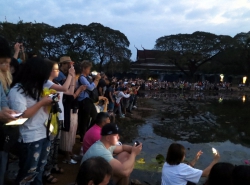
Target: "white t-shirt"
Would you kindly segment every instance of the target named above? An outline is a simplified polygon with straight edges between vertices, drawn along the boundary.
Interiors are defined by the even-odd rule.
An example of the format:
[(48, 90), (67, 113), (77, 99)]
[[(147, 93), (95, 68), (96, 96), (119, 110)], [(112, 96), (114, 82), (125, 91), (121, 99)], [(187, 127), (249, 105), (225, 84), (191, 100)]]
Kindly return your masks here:
[(203, 171), (198, 169), (193, 168), (190, 166), (186, 164), (182, 163), (178, 165), (170, 165), (167, 163), (166, 162), (163, 166), (162, 173), (162, 185), (186, 185), (189, 180), (189, 182), (198, 183), (202, 175)]
[[(19, 142), (23, 141), (24, 143), (28, 143), (38, 141), (47, 137), (46, 134), (46, 128), (45, 123), (48, 119), (49, 113), (44, 110), (48, 107), (41, 107), (36, 113), (33, 117), (29, 118), (24, 124), (19, 127), (20, 136), (19, 137)], [(18, 90), (19, 86), (17, 85), (10, 89), (10, 91), (8, 95), (10, 108), (20, 113), (24, 112), (27, 108), (31, 107), (37, 103), (37, 101), (30, 97), (22, 93), (22, 89)], [(44, 84), (44, 88), (50, 88), (49, 84), (45, 83), (47, 84)]]
[[(58, 92), (60, 97), (58, 104), (62, 112), (58, 114), (58, 118), (60, 121), (64, 121), (64, 113), (63, 98), (63, 92)], [(55, 83), (49, 80), (44, 84), (47, 86), (49, 86), (50, 89), (54, 84)]]

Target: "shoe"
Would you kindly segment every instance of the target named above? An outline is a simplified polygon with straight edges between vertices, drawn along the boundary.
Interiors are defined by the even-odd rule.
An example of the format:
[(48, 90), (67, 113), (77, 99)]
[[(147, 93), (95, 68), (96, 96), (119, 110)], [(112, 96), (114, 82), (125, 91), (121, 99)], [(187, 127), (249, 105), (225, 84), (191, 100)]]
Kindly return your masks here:
[(123, 116), (120, 116), (120, 118), (125, 118), (125, 115), (121, 115)]
[(134, 109), (137, 109), (137, 106), (133, 106)]
[(76, 163), (78, 162), (73, 159), (69, 160), (66, 160), (62, 161), (63, 163), (68, 164), (78, 164)]

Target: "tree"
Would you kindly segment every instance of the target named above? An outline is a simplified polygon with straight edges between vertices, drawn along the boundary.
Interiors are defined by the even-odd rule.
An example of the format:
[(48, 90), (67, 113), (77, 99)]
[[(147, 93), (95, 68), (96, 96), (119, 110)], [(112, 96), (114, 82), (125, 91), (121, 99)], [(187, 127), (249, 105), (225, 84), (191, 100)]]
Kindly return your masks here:
[(234, 46), (234, 40), (230, 36), (218, 35), (213, 34), (204, 32), (195, 32), (192, 34), (183, 34), (173, 35), (161, 37), (156, 40), (155, 49), (159, 50), (164, 51), (161, 57), (167, 59), (167, 61), (172, 63), (178, 67), (180, 71), (181, 71), (187, 76), (191, 79), (193, 79), (194, 75), (201, 66), (208, 62), (213, 60), (217, 55), (226, 49)]

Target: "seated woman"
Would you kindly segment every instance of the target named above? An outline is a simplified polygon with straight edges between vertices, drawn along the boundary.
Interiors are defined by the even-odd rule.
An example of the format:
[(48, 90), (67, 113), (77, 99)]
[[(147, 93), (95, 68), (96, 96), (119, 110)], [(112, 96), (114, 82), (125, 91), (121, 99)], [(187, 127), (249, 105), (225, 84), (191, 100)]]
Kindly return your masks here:
[(183, 162), (185, 158), (185, 149), (183, 145), (176, 143), (174, 143), (170, 145), (170, 146), (167, 153), (166, 162), (163, 167), (162, 172), (162, 185), (185, 185), (189, 182), (196, 183), (198, 183), (201, 177), (207, 177), (209, 174), (212, 167), (219, 161), (220, 157), (219, 153), (218, 153), (214, 155), (214, 159), (210, 165), (205, 169), (203, 171), (198, 169), (193, 168), (193, 167), (198, 160), (202, 153), (201, 151), (198, 152), (195, 158), (190, 164), (191, 165), (184, 164)]
[(205, 185), (233, 185), (232, 180), (232, 174), (234, 167), (235, 166), (229, 163), (222, 163), (222, 162), (214, 165), (211, 170), (209, 177)]

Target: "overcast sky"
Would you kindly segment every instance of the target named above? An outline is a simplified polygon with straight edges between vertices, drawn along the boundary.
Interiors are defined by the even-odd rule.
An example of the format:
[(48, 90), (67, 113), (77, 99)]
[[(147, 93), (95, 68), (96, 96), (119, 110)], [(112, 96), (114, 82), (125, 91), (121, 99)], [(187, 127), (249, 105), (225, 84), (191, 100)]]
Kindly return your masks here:
[(20, 19), (26, 22), (43, 22), (57, 27), (67, 23), (71, 23), (88, 24), (93, 22), (97, 22), (122, 32), (127, 36), (130, 42), (130, 48), (133, 54), (132, 59), (136, 59), (136, 50), (134, 44), (139, 50), (142, 46), (147, 49), (152, 49), (157, 38), (166, 35), (182, 33), (192, 33), (195, 31), (204, 31), (213, 33), (233, 36), (240, 32), (246, 32), (250, 31), (250, 0), (0, 0), (0, 21), (4, 21), (6, 16), (7, 21), (16, 23)]

